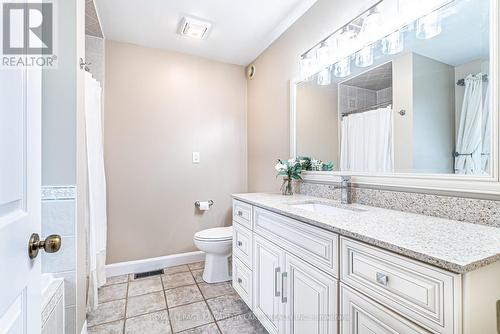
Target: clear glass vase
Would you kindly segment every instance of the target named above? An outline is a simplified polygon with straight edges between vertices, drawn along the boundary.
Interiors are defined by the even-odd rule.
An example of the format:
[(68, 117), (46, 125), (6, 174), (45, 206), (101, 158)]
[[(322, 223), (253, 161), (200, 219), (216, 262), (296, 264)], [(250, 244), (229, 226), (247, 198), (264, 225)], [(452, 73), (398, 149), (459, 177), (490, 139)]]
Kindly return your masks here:
[(292, 186), (292, 182), (291, 178), (283, 178), (283, 182), (281, 188), (282, 195), (289, 195), (287, 196), (293, 195)]

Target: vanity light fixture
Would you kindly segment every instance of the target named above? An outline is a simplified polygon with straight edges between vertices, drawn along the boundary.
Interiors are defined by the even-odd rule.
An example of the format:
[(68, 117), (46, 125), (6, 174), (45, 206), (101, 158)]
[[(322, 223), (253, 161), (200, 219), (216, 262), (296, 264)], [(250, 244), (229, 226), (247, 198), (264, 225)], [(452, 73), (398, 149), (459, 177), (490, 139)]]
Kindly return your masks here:
[(331, 84), (331, 69), (329, 66), (318, 73), (317, 78), (317, 84), (321, 86), (326, 86)]
[(416, 37), (420, 39), (429, 39), (439, 35), (442, 31), (441, 19), (440, 14), (437, 10), (417, 20), (416, 27)]
[(456, 0), (380, 0), (373, 6), (341, 28), (331, 34), (302, 54), (300, 61), (300, 75), (303, 80), (308, 80), (315, 74), (322, 71), (328, 66), (333, 64), (334, 76), (341, 77), (349, 76), (351, 72), (350, 61), (354, 60), (356, 65), (360, 67), (366, 67), (373, 64), (375, 53), (375, 47), (381, 40), (383, 55), (394, 55), (404, 50), (404, 36), (409, 26), (418, 20), (417, 38), (432, 38), (441, 32), (441, 15), (433, 13)]
[(380, 12), (377, 7), (375, 7), (369, 10), (369, 14), (363, 19), (361, 30), (359, 35), (363, 40), (365, 42), (370, 42), (376, 39), (383, 24), (382, 20), (382, 16)]
[(317, 61), (319, 66), (325, 66), (330, 65), (330, 64), (332, 57), (332, 49), (329, 44), (325, 41), (320, 44), (316, 51), (316, 55)]
[(404, 47), (404, 36), (402, 31), (401, 30), (397, 30), (386, 37), (382, 40), (382, 53), (386, 54), (387, 55), (393, 55), (403, 51)]
[(337, 77), (341, 78), (349, 76), (351, 72), (350, 56), (347, 56), (335, 64), (334, 65), (334, 75)]
[(191, 17), (186, 16), (179, 22), (178, 32), (181, 36), (185, 36), (201, 40), (206, 38), (210, 29), (212, 25), (209, 22)]
[(310, 53), (305, 54), (301, 57), (300, 64), (300, 69), (301, 77), (305, 78), (309, 78), (313, 73), (313, 72), (315, 65), (315, 60), (312, 56), (311, 53), (313, 52), (308, 52)]
[(356, 35), (357, 35), (354, 29), (351, 25), (347, 25), (338, 36), (336, 40), (336, 45), (338, 49), (342, 54), (341, 56), (344, 57), (348, 55), (352, 54), (353, 50), (356, 46)]
[(355, 62), (356, 66), (361, 67), (367, 67), (372, 65), (374, 61), (374, 58), (373, 45), (368, 45), (356, 53), (355, 58)]

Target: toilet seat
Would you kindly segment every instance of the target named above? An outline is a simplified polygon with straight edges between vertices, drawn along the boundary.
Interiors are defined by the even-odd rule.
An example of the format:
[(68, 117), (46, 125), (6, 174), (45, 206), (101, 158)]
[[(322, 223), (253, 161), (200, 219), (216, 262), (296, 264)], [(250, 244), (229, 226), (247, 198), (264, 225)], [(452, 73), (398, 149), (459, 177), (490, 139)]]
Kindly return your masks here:
[(232, 239), (232, 226), (228, 226), (230, 227), (221, 227), (208, 229), (197, 232), (194, 236), (195, 241), (196, 240), (208, 242), (214, 242), (227, 241)]

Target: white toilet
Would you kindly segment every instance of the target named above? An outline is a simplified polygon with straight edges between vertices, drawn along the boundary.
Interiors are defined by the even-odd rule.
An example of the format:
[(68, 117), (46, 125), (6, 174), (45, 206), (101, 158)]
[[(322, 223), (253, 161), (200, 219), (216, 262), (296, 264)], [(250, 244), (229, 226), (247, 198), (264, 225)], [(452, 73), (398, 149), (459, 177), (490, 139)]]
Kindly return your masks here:
[(197, 248), (206, 253), (205, 266), (203, 277), (204, 281), (208, 283), (215, 283), (231, 280), (231, 260), (230, 262), (232, 246), (232, 226), (228, 227), (222, 227), (203, 230), (196, 233), (194, 237), (194, 243)]

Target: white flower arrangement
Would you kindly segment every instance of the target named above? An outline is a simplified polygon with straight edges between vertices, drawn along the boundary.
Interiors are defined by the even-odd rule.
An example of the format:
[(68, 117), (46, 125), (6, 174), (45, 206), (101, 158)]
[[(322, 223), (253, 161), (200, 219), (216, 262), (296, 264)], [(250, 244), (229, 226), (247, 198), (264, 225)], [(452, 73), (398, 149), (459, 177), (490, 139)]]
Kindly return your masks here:
[(300, 180), (302, 179), (300, 175), (300, 174), (302, 170), (302, 166), (300, 162), (296, 159), (290, 159), (286, 161), (279, 160), (275, 166), (276, 171), (278, 172), (277, 177), (280, 176), (284, 176), (291, 180), (291, 179)]
[(302, 179), (300, 174), (302, 170), (302, 166), (299, 160), (295, 159), (289, 159), (286, 161), (279, 160), (275, 166), (277, 173), (277, 177), (284, 176), (282, 185), (281, 190), (283, 195), (293, 195), (292, 188), (292, 179), (298, 180)]

